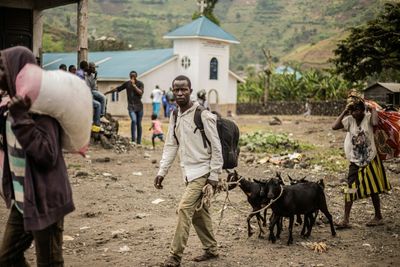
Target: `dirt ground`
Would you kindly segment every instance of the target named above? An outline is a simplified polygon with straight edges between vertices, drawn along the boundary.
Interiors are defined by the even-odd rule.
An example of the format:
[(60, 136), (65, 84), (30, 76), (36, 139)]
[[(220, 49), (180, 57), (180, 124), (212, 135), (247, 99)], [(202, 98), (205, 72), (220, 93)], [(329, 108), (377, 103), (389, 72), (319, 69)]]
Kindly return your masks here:
[[(76, 210), (65, 218), (64, 241), (65, 266), (156, 266), (168, 256), (169, 244), (175, 229), (176, 221), (175, 210), (185, 187), (176, 161), (165, 180), (163, 190), (155, 190), (153, 183), (163, 147), (159, 144), (154, 152), (149, 146), (149, 121), (144, 121), (145, 146), (120, 155), (111, 150), (105, 150), (97, 146), (91, 146), (89, 153), (90, 158), (84, 158), (70, 154), (65, 154), (73, 190)], [(246, 219), (250, 207), (243, 192), (238, 187), (230, 192), (231, 205), (225, 210), (221, 221), (220, 212), (225, 200), (225, 193), (219, 193), (213, 201), (212, 208), (215, 231), (220, 250), (220, 259), (204, 263), (194, 263), (189, 259), (202, 253), (201, 245), (192, 228), (182, 266), (214, 266), (218, 267), (237, 266), (400, 266), (400, 184), (399, 175), (389, 170), (399, 164), (387, 161), (385, 165), (393, 190), (388, 194), (381, 195), (382, 210), (386, 225), (370, 228), (364, 224), (373, 217), (373, 208), (369, 199), (357, 201), (353, 207), (351, 219), (352, 229), (337, 231), (337, 237), (331, 237), (329, 226), (319, 220), (308, 240), (300, 238), (300, 226), (294, 227), (294, 245), (287, 246), (287, 221), (280, 239), (276, 244), (270, 243), (267, 238), (258, 239), (258, 227), (254, 217), (253, 224), (255, 234), (248, 239)], [(241, 129), (245, 131), (264, 130), (279, 133), (289, 133), (293, 139), (315, 145), (314, 149), (303, 154), (314, 154), (336, 148), (342, 148), (345, 132), (329, 130), (334, 117), (323, 117), (279, 116), (284, 124), (276, 126), (268, 126), (271, 116), (240, 116), (235, 118)], [(246, 164), (243, 159), (236, 171), (248, 178), (270, 178), (277, 171), (299, 178), (306, 176), (311, 180), (325, 179), (328, 206), (335, 221), (340, 221), (343, 211), (343, 197), (339, 180), (345, 177), (347, 167), (334, 172), (312, 165), (305, 169), (298, 168), (286, 169), (270, 163), (262, 164)], [(325, 242), (329, 248), (326, 253), (317, 253), (303, 246), (300, 242)], [(5, 205), (0, 204), (0, 236), (3, 235), (5, 223), (8, 215)], [(34, 247), (26, 253), (29, 260), (34, 266), (35, 262)], [(122, 124), (122, 135), (129, 135), (126, 120)], [(164, 200), (156, 205), (151, 202), (158, 199)], [(337, 159), (327, 157), (328, 161)]]

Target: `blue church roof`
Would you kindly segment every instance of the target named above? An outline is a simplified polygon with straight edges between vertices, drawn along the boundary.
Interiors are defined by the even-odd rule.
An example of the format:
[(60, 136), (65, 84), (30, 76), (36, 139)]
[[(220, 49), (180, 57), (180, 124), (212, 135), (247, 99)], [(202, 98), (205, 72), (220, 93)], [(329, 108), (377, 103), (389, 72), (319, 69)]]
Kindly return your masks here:
[(231, 43), (240, 43), (235, 37), (230, 34), (226, 32), (220, 27), (208, 19), (204, 15), (195, 20), (190, 23), (176, 29), (166, 34), (163, 38), (170, 39), (187, 38), (200, 37), (221, 40)]
[[(126, 51), (114, 51), (94, 52), (90, 52), (88, 56), (88, 62), (95, 62), (97, 66), (97, 70), (99, 79), (128, 79), (129, 75), (129, 71), (134, 70), (140, 75), (156, 67), (174, 57), (173, 49), (156, 49), (154, 50)], [(43, 53), (43, 68), (47, 70), (57, 70), (60, 64), (66, 64), (68, 69), (69, 65), (76, 65), (77, 59), (77, 53)]]

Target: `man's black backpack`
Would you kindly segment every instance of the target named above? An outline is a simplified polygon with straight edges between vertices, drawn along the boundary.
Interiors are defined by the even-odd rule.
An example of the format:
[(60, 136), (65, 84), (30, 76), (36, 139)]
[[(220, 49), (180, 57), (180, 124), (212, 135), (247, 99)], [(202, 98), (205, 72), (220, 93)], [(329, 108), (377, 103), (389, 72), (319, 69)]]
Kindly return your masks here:
[[(238, 143), (239, 143), (239, 136), (240, 134), (239, 129), (235, 122), (227, 119), (222, 118), (218, 113), (214, 112), (217, 116), (217, 129), (219, 137), (221, 143), (223, 160), (223, 169), (231, 169), (237, 167), (240, 150)], [(194, 118), (194, 122), (196, 126), (194, 133), (199, 129), (203, 140), (204, 149), (211, 145), (210, 142), (205, 134), (203, 123), (201, 119), (201, 113), (206, 110), (203, 106), (199, 105), (195, 111)], [(174, 118), (174, 132), (173, 134), (178, 144), (180, 144), (176, 136), (175, 131), (176, 124), (177, 118), (177, 110), (175, 110), (173, 114)]]

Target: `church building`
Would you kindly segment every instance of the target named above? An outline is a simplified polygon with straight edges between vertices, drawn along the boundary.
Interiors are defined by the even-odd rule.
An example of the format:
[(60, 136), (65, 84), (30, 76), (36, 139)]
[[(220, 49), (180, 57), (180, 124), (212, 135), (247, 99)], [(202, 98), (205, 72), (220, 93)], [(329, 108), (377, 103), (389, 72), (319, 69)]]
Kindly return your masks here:
[[(244, 81), (229, 69), (230, 55), (230, 44), (240, 44), (235, 37), (228, 33), (205, 17), (201, 16), (195, 20), (166, 34), (163, 38), (173, 40), (173, 48), (163, 49), (131, 51), (89, 52), (89, 61), (96, 62), (98, 75), (98, 87), (100, 91), (105, 92), (129, 79), (129, 72), (133, 70), (138, 71), (138, 79), (142, 81), (145, 89), (142, 101), (145, 107), (145, 116), (151, 115), (151, 92), (157, 84), (162, 90), (168, 91), (174, 78), (179, 75), (186, 75), (192, 80), (193, 96), (201, 89), (205, 89), (212, 110), (216, 110), (226, 117), (228, 111), (235, 113), (237, 98), (237, 84)], [(43, 68), (47, 70), (56, 70), (60, 64), (76, 65), (76, 53), (44, 53), (43, 58)], [(112, 115), (127, 116), (127, 105), (126, 94), (125, 90), (108, 96), (108, 110)]]

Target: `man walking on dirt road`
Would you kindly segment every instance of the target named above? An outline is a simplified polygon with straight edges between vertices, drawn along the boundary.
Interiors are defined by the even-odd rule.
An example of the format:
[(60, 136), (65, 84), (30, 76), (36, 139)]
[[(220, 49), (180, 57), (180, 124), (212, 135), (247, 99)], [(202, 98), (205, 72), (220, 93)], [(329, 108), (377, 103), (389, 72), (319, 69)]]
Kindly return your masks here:
[(221, 172), (223, 162), (221, 146), (217, 130), (217, 116), (206, 110), (201, 113), (201, 119), (203, 123), (205, 135), (210, 142), (210, 146), (205, 147), (203, 143), (202, 134), (198, 131), (193, 131), (196, 127), (194, 120), (195, 112), (199, 104), (191, 101), (190, 96), (192, 92), (191, 83), (188, 77), (182, 75), (175, 78), (172, 83), (174, 97), (179, 108), (170, 118), (169, 128), (165, 143), (159, 171), (154, 181), (154, 186), (158, 189), (163, 189), (162, 182), (174, 160), (179, 150), (180, 164), (186, 187), (178, 207), (178, 221), (175, 233), (170, 248), (170, 255), (162, 265), (165, 267), (175, 267), (180, 266), (183, 253), (187, 243), (191, 224), (193, 225), (200, 240), (203, 246), (204, 253), (192, 260), (197, 262), (218, 258), (217, 243), (214, 236), (211, 217), (209, 209), (206, 205), (201, 205), (203, 194), (202, 189), (212, 186), (214, 193), (218, 183), (218, 176)]

